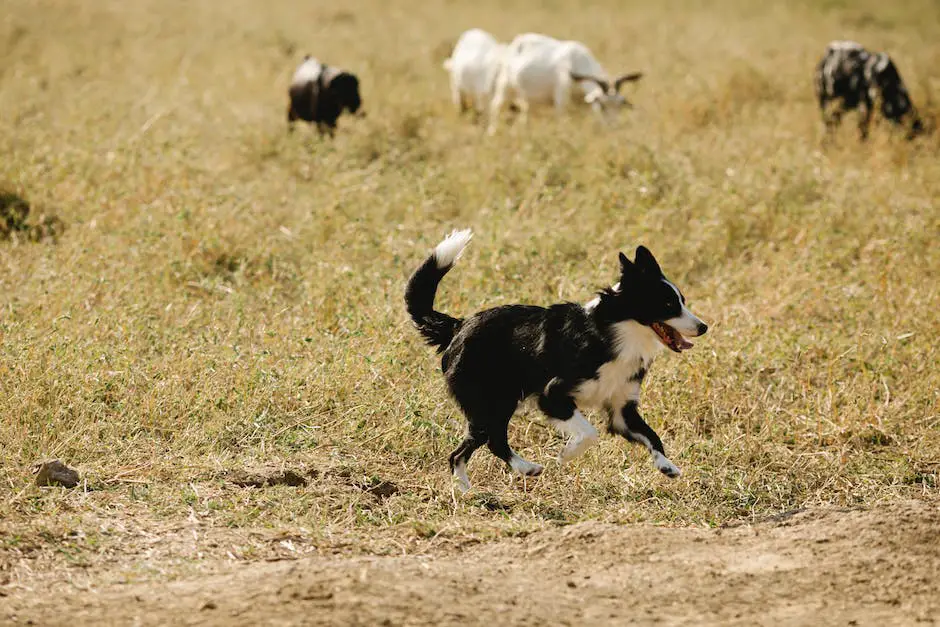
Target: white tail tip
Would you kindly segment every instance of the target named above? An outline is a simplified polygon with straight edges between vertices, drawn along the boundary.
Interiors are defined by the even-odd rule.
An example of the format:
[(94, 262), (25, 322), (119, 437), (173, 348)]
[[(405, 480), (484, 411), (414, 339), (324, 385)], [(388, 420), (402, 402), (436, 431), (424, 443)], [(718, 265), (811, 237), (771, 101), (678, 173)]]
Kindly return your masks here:
[(452, 266), (460, 256), (465, 248), (469, 243), (472, 237), (472, 232), (470, 228), (463, 230), (455, 230), (435, 247), (433, 255), (434, 255), (438, 268), (442, 269)]

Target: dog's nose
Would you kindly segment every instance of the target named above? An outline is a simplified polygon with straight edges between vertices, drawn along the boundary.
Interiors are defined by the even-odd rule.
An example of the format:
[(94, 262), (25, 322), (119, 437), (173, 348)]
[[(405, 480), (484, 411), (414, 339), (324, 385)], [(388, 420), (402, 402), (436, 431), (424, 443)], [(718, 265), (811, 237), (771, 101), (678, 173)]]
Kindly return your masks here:
[(702, 335), (705, 334), (708, 328), (708, 325), (703, 322), (699, 322), (698, 327), (697, 326), (698, 335)]

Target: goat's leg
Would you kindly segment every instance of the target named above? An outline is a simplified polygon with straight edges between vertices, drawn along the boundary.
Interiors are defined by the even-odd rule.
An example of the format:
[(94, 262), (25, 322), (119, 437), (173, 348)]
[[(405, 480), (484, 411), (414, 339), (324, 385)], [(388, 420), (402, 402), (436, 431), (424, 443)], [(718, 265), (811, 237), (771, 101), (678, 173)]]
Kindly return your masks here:
[(501, 96), (496, 96), (491, 103), (488, 114), (487, 130), (487, 134), (492, 136), (496, 134), (498, 124), (498, 120), (503, 101)]
[(572, 84), (571, 78), (563, 77), (557, 81), (553, 95), (553, 102), (556, 114), (560, 116), (564, 113), (569, 97)]
[(521, 125), (527, 125), (529, 116), (530, 103), (524, 97), (518, 96), (513, 102), (519, 114), (518, 121)]
[(859, 137), (861, 141), (865, 142), (868, 138), (872, 114), (873, 104), (870, 99), (866, 98), (859, 104), (859, 118), (858, 125)]
[(487, 132), (490, 135), (494, 135), (496, 131), (499, 115), (505, 100), (508, 87), (506, 77), (501, 72), (497, 79), (489, 109), (489, 116)]
[(452, 79), (451, 84), (451, 96), (452, 102), (457, 112), (461, 114), (465, 112), (467, 107), (462, 92), (456, 79)]
[(296, 114), (292, 105), (289, 105), (287, 113), (288, 131), (290, 133), (292, 133), (294, 129), (294, 123), (298, 116)]

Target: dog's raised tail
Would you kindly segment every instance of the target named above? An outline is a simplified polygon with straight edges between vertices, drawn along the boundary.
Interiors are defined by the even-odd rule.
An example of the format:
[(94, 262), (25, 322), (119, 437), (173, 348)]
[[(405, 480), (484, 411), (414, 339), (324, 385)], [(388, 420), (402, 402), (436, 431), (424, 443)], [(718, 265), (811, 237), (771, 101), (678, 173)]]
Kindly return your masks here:
[(462, 320), (434, 310), (433, 305), (438, 285), (443, 277), (452, 267), (472, 238), (472, 233), (470, 229), (454, 231), (436, 246), (432, 253), (410, 278), (405, 293), (405, 299), (407, 310), (418, 330), (430, 345), (435, 346), (441, 353), (450, 343)]

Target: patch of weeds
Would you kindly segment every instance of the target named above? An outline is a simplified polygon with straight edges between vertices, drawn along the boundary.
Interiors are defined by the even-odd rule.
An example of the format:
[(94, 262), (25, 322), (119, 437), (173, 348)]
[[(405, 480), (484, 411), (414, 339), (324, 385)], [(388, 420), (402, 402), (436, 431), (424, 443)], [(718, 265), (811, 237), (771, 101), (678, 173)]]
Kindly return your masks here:
[(439, 41), (436, 45), (431, 48), (429, 52), (429, 56), (431, 60), (435, 65), (441, 65), (448, 57), (449, 59), (457, 40), (453, 38), (448, 38)]
[(940, 475), (935, 469), (934, 471), (913, 469), (913, 471), (904, 478), (904, 483), (911, 485), (921, 485), (927, 488), (935, 489), (940, 485), (940, 481), (937, 480)]
[(377, 477), (369, 477), (366, 481), (356, 484), (359, 488), (380, 500), (383, 500), (400, 492), (399, 487), (394, 483), (390, 481), (380, 479)]
[(429, 437), (441, 437), (445, 435), (445, 431), (443, 427), (433, 420), (422, 416), (420, 409), (414, 409), (409, 420), (411, 427), (416, 431), (425, 434)]
[(344, 24), (351, 25), (356, 23), (357, 19), (355, 14), (347, 10), (339, 10), (323, 17), (324, 22), (332, 24)]
[(319, 473), (315, 470), (295, 470), (288, 469), (283, 470), (264, 472), (247, 472), (243, 470), (236, 470), (229, 473), (228, 480), (233, 484), (240, 487), (252, 487), (259, 488), (280, 485), (292, 487), (302, 487), (307, 485), (309, 479), (316, 478)]
[(732, 70), (723, 83), (696, 98), (690, 100), (685, 112), (691, 127), (704, 127), (727, 124), (732, 122), (747, 110), (759, 105), (778, 102), (785, 99), (783, 90), (768, 74), (750, 65), (742, 64)]
[(857, 433), (851, 435), (850, 440), (852, 443), (861, 448), (879, 447), (890, 446), (894, 444), (894, 439), (888, 434), (877, 427), (871, 425)]
[(879, 31), (890, 31), (894, 29), (896, 24), (893, 20), (887, 19), (883, 16), (877, 16), (867, 11), (851, 14), (844, 18), (844, 23), (848, 26), (855, 27), (861, 29), (871, 29)]
[(418, 538), (425, 539), (432, 539), (437, 533), (437, 529), (432, 525), (423, 521), (413, 521), (412, 527)]
[(210, 290), (220, 288), (231, 292), (230, 286), (274, 284), (281, 293), (293, 293), (297, 288), (298, 267), (292, 260), (270, 252), (252, 253), (235, 244), (217, 240), (196, 240), (184, 238), (182, 242), (183, 256), (169, 263), (169, 271), (173, 280), (182, 285)]
[(298, 48), (295, 41), (281, 31), (278, 31), (275, 36), (275, 40), (276, 46), (282, 55), (287, 58), (294, 57)]
[(397, 135), (401, 138), (407, 141), (414, 141), (420, 139), (422, 130), (426, 117), (423, 113), (409, 111), (403, 114), (399, 119), (396, 126)]
[(555, 507), (552, 506), (541, 508), (538, 514), (544, 520), (560, 524), (569, 524), (574, 521), (572, 512), (560, 507)]
[(36, 242), (48, 239), (55, 241), (65, 228), (64, 222), (55, 215), (47, 212), (40, 212), (35, 220), (30, 220), (32, 208), (29, 202), (17, 193), (0, 187), (0, 240), (6, 240), (11, 239), (15, 241), (21, 239)]
[(350, 137), (348, 153), (354, 163), (360, 166), (366, 166), (378, 161), (384, 156), (388, 154), (390, 149), (390, 144), (388, 134), (383, 128), (372, 128), (366, 133), (358, 133)]
[(471, 498), (470, 503), (475, 506), (480, 507), (488, 511), (495, 512), (504, 512), (508, 513), (512, 511), (511, 505), (502, 502), (494, 495), (490, 493), (481, 493)]

